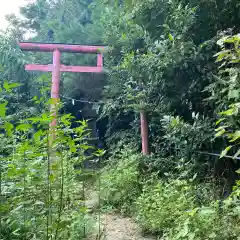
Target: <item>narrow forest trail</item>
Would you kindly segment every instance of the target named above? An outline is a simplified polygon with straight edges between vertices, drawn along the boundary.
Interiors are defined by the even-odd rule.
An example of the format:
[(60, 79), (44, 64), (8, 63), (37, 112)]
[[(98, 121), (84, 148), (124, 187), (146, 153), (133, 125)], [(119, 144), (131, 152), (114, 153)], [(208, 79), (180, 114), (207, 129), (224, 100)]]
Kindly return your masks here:
[(88, 194), (88, 198), (85, 203), (87, 208), (91, 211), (93, 216), (96, 215), (95, 218), (97, 218), (98, 222), (95, 233), (87, 239), (90, 240), (145, 240), (156, 240), (156, 237), (150, 236), (144, 236), (144, 238), (141, 234), (141, 230), (137, 224), (136, 224), (132, 218), (122, 216), (121, 214), (115, 213), (114, 212), (110, 213), (101, 213), (100, 216), (100, 230), (101, 228), (100, 239), (99, 237), (98, 228), (99, 221), (99, 217), (94, 211), (94, 209), (98, 208), (98, 195), (96, 192), (92, 191)]
[(118, 214), (106, 214), (105, 217), (105, 230), (104, 234), (103, 239), (110, 240), (153, 240), (157, 238), (149, 237), (143, 237), (139, 228), (135, 222), (130, 218), (124, 217)]

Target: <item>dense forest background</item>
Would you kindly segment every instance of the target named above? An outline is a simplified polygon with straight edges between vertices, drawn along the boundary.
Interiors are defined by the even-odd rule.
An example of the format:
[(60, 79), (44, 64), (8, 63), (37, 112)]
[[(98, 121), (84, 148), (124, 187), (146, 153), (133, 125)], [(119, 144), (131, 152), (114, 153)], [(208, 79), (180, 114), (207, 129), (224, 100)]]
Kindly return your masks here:
[[(207, 216), (203, 221), (194, 214), (188, 218), (191, 223), (184, 219), (179, 220), (177, 215), (167, 218), (167, 212), (177, 211), (177, 206), (185, 207), (191, 205), (192, 195), (182, 204), (181, 196), (171, 195), (168, 191), (181, 193), (187, 191), (194, 192), (197, 203), (195, 209), (203, 205), (213, 205), (219, 200), (219, 205), (233, 193), (239, 197), (239, 188), (235, 186), (239, 179), (239, 140), (240, 136), (239, 107), (240, 94), (239, 65), (240, 57), (239, 42), (240, 0), (234, 0), (96, 0), (37, 0), (21, 8), (21, 18), (13, 15), (6, 16), (11, 26), (0, 35), (0, 60), (1, 68), (0, 77), (2, 81), (7, 80), (22, 84), (15, 95), (10, 97), (10, 110), (14, 121), (23, 116), (31, 116), (39, 111), (32, 103), (31, 99), (36, 95), (40, 96), (42, 87), (48, 87), (51, 81), (48, 75), (43, 76), (39, 73), (31, 73), (24, 71), (24, 63), (37, 63), (46, 64), (51, 62), (51, 55), (38, 53), (23, 53), (17, 46), (17, 41), (47, 42), (92, 45), (103, 45), (108, 47), (104, 55), (105, 74), (76, 74), (64, 73), (61, 77), (61, 99), (66, 113), (71, 113), (79, 119), (97, 119), (97, 126), (106, 150), (105, 160), (111, 167), (110, 173), (105, 173), (106, 180), (111, 175), (118, 187), (107, 184), (110, 190), (122, 188), (125, 198), (121, 197), (121, 201), (107, 197), (106, 201), (128, 212), (136, 211), (127, 207), (133, 200), (128, 187), (132, 184), (140, 184), (141, 179), (151, 178), (153, 182), (163, 181), (161, 187), (157, 186), (155, 191), (150, 197), (148, 186), (138, 186), (143, 194), (137, 201), (135, 208), (141, 208), (137, 216), (141, 225), (148, 230), (170, 238), (163, 239), (238, 239), (239, 227), (236, 226), (239, 219), (232, 222), (228, 219), (216, 220), (215, 215), (209, 221), (209, 225), (205, 226)], [(142, 109), (147, 113), (149, 126), (149, 140), (151, 152), (150, 156), (137, 155), (141, 150), (140, 123), (139, 114)], [(63, 54), (62, 63), (69, 65), (95, 65), (96, 59), (90, 55)], [(149, 204), (171, 202), (152, 219), (144, 209)], [(127, 183), (121, 168), (129, 170), (130, 176), (139, 180)], [(114, 174), (123, 174), (120, 186), (115, 181)], [(172, 221), (175, 227), (165, 232), (161, 228), (167, 229)], [(132, 176), (134, 169), (136, 162), (139, 174)], [(223, 209), (225, 218), (233, 210)], [(189, 232), (182, 232), (183, 226), (189, 225)], [(165, 191), (161, 200), (156, 200), (161, 191)], [(111, 168), (120, 162), (115, 173)], [(186, 184), (190, 181), (195, 183), (193, 188)], [(72, 105), (72, 99), (82, 100)], [(239, 213), (239, 207), (236, 207), (233, 215)], [(182, 225), (178, 225), (174, 220), (183, 221)], [(209, 238), (205, 238), (204, 232), (208, 232)], [(176, 179), (187, 182), (176, 183)], [(204, 228), (196, 230), (198, 224)], [(226, 234), (221, 232), (221, 228), (225, 228)], [(210, 230), (213, 223), (215, 221), (215, 228)], [(166, 222), (159, 221), (165, 218)], [(26, 40), (26, 35), (31, 37)], [(192, 235), (187, 235), (191, 230)]]

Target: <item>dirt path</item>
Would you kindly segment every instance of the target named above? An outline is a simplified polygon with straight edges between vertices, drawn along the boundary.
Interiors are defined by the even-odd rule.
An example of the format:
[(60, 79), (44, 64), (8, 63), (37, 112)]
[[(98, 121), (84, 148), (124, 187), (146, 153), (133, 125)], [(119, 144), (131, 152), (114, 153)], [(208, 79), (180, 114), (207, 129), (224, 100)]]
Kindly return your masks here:
[(141, 234), (140, 230), (136, 223), (130, 218), (123, 217), (119, 215), (113, 214), (106, 214), (105, 219), (105, 235), (103, 239), (110, 240), (153, 240), (156, 238), (150, 237), (142, 237)]
[[(101, 225), (100, 228), (101, 229), (100, 238), (98, 233), (92, 235), (89, 239), (90, 240), (100, 240), (98, 239), (105, 240), (154, 240), (157, 238), (148, 236), (149, 237), (144, 237), (141, 235), (141, 231), (137, 224), (130, 218), (121, 216), (120, 214), (112, 213), (101, 213), (100, 218)], [(97, 207), (98, 203), (98, 197), (96, 193), (92, 191), (89, 195), (89, 199), (90, 200), (86, 201), (86, 205), (90, 210), (94, 215), (94, 208)], [(96, 231), (97, 233), (99, 228), (97, 225), (96, 227)]]

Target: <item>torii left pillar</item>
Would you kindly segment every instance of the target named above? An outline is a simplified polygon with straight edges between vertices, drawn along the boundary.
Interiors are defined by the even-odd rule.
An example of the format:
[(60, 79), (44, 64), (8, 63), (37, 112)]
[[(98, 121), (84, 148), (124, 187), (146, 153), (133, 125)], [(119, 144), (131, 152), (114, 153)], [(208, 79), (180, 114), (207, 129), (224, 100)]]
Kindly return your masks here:
[[(57, 126), (57, 103), (60, 98), (59, 92), (60, 86), (60, 78), (61, 72), (80, 72), (99, 73), (103, 72), (103, 59), (102, 52), (105, 48), (102, 46), (94, 46), (76, 45), (44, 43), (20, 42), (18, 44), (20, 48), (24, 51), (43, 52), (52, 52), (53, 58), (52, 64), (47, 65), (31, 64), (25, 66), (25, 70), (31, 71), (52, 72), (52, 80), (51, 93), (51, 97), (54, 102), (51, 106), (51, 112), (54, 117), (51, 126), (53, 128)], [(76, 53), (86, 53), (97, 54), (97, 66), (69, 66), (61, 65), (61, 52)]]

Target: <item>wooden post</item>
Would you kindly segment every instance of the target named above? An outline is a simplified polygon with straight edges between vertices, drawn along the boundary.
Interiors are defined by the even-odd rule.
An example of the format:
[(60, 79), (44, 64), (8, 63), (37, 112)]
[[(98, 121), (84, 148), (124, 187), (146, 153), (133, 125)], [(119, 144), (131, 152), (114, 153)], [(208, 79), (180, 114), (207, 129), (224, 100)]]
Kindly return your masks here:
[(60, 98), (59, 97), (59, 93), (60, 79), (60, 58), (61, 54), (59, 50), (57, 48), (53, 53), (53, 61), (52, 78), (52, 85), (51, 94), (51, 98), (56, 99)]
[(150, 154), (149, 149), (149, 144), (148, 127), (147, 116), (145, 111), (141, 111), (140, 113), (141, 125), (141, 130), (142, 146), (142, 152), (144, 155), (148, 155)]
[(103, 57), (101, 53), (98, 53), (97, 58), (97, 67), (103, 68), (101, 67), (103, 67)]
[(57, 110), (58, 106), (57, 105), (59, 101), (59, 97), (60, 81), (60, 60), (61, 54), (59, 50), (57, 49), (53, 51), (53, 58), (52, 77), (52, 81), (51, 94), (51, 98), (53, 102), (51, 105), (51, 112), (54, 117), (54, 118), (51, 124), (51, 128), (52, 126), (53, 128), (57, 126)]

